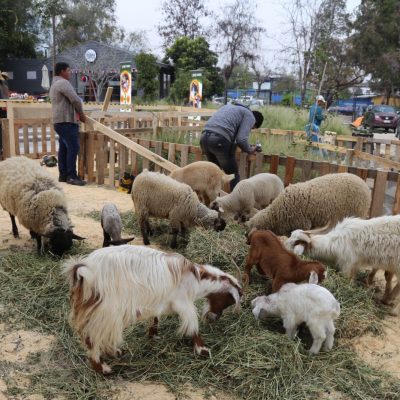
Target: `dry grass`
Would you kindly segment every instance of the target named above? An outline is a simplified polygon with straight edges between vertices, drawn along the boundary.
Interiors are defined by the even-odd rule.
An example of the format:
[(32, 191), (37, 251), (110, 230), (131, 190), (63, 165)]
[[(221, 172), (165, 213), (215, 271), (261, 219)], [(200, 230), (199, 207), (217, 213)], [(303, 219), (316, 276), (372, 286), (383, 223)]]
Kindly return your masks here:
[[(109, 399), (109, 389), (116, 379), (157, 381), (165, 384), (180, 397), (188, 385), (216, 393), (225, 391), (230, 398), (257, 399), (293, 399), (318, 398), (321, 393), (334, 390), (354, 399), (398, 399), (400, 384), (389, 376), (366, 365), (351, 349), (348, 340), (367, 331), (380, 332), (382, 311), (374, 302), (372, 292), (359, 285), (354, 286), (330, 268), (326, 285), (342, 304), (342, 313), (337, 325), (337, 339), (333, 351), (312, 357), (307, 354), (311, 339), (305, 329), (300, 335), (300, 339), (292, 341), (285, 337), (280, 320), (257, 323), (250, 310), (250, 299), (265, 292), (267, 283), (254, 273), (254, 283), (247, 289), (240, 316), (228, 310), (216, 324), (201, 323), (200, 332), (212, 352), (212, 358), (201, 358), (194, 355), (188, 341), (179, 338), (176, 333), (178, 322), (176, 317), (163, 318), (160, 325), (161, 341), (147, 340), (145, 325), (138, 325), (127, 331), (123, 357), (109, 361), (115, 372), (111, 378), (105, 380), (91, 371), (86, 365), (84, 352), (67, 324), (68, 304), (68, 288), (60, 276), (60, 261), (49, 257), (39, 258), (34, 254), (10, 253), (0, 257), (0, 283), (2, 290), (1, 301), (4, 305), (1, 318), (16, 327), (21, 326), (53, 334), (57, 337), (57, 343), (51, 352), (50, 362), (47, 368), (29, 374), (33, 384), (28, 393), (40, 393), (47, 398), (53, 398), (57, 395), (73, 399)], [(179, 251), (194, 261), (211, 263), (231, 273), (237, 273), (232, 260), (241, 267), (247, 251), (242, 227), (230, 224), (225, 232), (218, 233), (194, 229)], [(160, 222), (155, 224), (156, 232), (153, 242), (166, 248), (169, 241), (168, 224)], [(137, 223), (131, 212), (122, 216), (126, 229), (138, 233)], [(0, 369), (5, 371), (12, 366), (0, 361)], [(79, 253), (89, 252), (89, 248), (81, 247)], [(91, 213), (92, 217), (99, 218), (98, 213)]]

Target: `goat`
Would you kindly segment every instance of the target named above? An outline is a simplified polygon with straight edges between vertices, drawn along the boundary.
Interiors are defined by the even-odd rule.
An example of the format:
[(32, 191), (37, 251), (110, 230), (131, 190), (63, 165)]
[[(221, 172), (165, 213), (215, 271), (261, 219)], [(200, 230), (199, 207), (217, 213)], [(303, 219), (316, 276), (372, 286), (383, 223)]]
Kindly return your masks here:
[(297, 283), (306, 280), (308, 280), (312, 271), (316, 272), (320, 283), (326, 276), (326, 271), (324, 267), (321, 263), (314, 261), (302, 261), (293, 253), (287, 250), (276, 235), (270, 231), (261, 231), (253, 230), (248, 236), (248, 242), (250, 246), (249, 252), (247, 256), (243, 281), (250, 282), (250, 271), (255, 264), (259, 273), (272, 278), (272, 292), (278, 291), (284, 283), (292, 282)]
[(71, 305), (70, 322), (87, 348), (89, 361), (97, 372), (106, 374), (111, 372), (111, 368), (101, 360), (102, 354), (115, 355), (120, 353), (118, 346), (122, 343), (124, 329), (137, 321), (150, 318), (154, 319), (149, 331), (149, 337), (157, 336), (158, 318), (164, 314), (177, 313), (181, 321), (179, 332), (192, 338), (195, 352), (200, 355), (211, 354), (199, 334), (198, 319), (194, 301), (201, 298), (207, 298), (208, 302), (203, 311), (203, 316), (215, 321), (221, 316), (224, 309), (234, 304), (239, 311), (242, 290), (237, 280), (232, 276), (212, 266), (194, 264), (179, 254), (164, 252), (143, 246), (124, 245), (99, 249), (84, 258), (72, 259), (64, 264), (63, 272), (70, 285), (70, 299)]

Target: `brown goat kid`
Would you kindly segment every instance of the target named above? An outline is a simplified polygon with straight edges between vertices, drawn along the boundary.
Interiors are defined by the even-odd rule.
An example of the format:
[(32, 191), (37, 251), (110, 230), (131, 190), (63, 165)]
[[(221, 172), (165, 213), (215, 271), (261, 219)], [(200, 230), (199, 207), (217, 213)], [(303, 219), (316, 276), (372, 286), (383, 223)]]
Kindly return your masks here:
[(251, 270), (254, 265), (257, 267), (259, 273), (272, 279), (272, 293), (276, 292), (285, 284), (290, 282), (297, 283), (304, 281), (308, 281), (312, 271), (316, 272), (318, 276), (318, 282), (322, 282), (326, 275), (326, 270), (321, 263), (314, 261), (303, 261), (293, 253), (287, 250), (276, 235), (270, 231), (262, 230), (255, 230), (249, 234), (248, 241), (250, 248), (246, 261), (245, 271), (243, 277), (243, 282), (249, 282)]

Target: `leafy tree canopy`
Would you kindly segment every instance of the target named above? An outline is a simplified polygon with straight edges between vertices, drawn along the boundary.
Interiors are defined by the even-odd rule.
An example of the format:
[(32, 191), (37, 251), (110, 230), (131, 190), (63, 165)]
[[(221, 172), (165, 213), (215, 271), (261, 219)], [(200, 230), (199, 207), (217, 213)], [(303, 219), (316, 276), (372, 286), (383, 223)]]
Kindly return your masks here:
[(157, 79), (158, 73), (158, 68), (156, 64), (156, 57), (151, 54), (142, 52), (137, 54), (135, 58), (135, 62), (138, 70), (137, 81), (137, 86), (139, 90), (143, 90), (143, 96), (145, 101), (150, 101), (155, 99), (157, 95), (158, 86), (159, 84)]

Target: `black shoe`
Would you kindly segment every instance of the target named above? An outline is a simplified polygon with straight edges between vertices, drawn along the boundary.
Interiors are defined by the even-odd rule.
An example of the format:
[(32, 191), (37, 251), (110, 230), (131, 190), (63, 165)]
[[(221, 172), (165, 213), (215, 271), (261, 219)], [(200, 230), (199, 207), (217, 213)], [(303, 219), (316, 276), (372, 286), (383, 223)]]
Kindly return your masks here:
[(67, 182), (67, 176), (61, 175), (60, 175), (58, 179), (58, 182)]
[(68, 184), (79, 186), (83, 186), (86, 185), (86, 181), (83, 180), (78, 177), (76, 178), (68, 178), (66, 181), (67, 185)]

